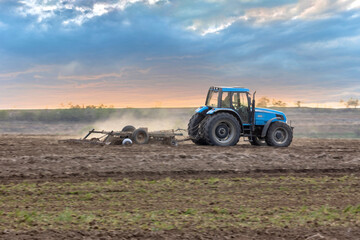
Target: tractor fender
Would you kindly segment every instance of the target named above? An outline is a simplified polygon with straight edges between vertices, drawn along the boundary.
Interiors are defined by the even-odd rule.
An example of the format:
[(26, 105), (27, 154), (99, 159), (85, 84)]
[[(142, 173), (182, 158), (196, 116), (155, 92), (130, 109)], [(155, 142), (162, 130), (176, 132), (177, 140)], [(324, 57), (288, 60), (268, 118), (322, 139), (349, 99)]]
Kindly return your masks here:
[(239, 122), (239, 123), (241, 127), (242, 130), (243, 128), (243, 124), (240, 116), (239, 113), (234, 110), (230, 108), (214, 108), (209, 111), (205, 113), (208, 115), (212, 115), (219, 112), (227, 112), (235, 116)]
[(207, 106), (201, 106), (203, 107), (199, 107), (198, 110), (197, 108), (195, 112), (198, 113), (202, 114), (206, 114), (206, 113), (210, 108)]
[(270, 126), (271, 123), (275, 120), (280, 120), (280, 118), (276, 117), (275, 117), (271, 119), (266, 122), (266, 125), (265, 123), (263, 130), (262, 128), (261, 138), (264, 138), (266, 135), (267, 131)]

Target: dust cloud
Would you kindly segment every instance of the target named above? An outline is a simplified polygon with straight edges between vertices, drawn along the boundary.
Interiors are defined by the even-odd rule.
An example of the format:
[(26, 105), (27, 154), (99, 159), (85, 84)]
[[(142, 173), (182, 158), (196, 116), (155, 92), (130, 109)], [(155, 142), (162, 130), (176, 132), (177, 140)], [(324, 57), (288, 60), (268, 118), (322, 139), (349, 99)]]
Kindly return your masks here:
[(192, 109), (187, 111), (183, 109), (140, 109), (141, 110), (127, 111), (129, 112), (119, 113), (115, 114), (106, 120), (98, 121), (93, 124), (94, 128), (98, 130), (115, 131), (121, 131), (124, 126), (131, 125), (137, 128), (148, 128), (148, 131), (168, 130), (173, 129), (187, 129), (187, 125), (190, 118), (194, 112)]

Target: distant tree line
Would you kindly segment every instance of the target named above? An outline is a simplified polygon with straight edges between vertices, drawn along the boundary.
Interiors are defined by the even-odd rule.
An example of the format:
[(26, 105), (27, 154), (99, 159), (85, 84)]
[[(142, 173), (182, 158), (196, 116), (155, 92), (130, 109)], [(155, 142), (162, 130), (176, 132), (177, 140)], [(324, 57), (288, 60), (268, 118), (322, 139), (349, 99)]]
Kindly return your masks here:
[(62, 108), (77, 109), (99, 109), (110, 108), (114, 108), (114, 106), (112, 105), (106, 105), (102, 104), (96, 105), (87, 105), (81, 104), (83, 105), (75, 104), (74, 104), (70, 102), (71, 103), (65, 104), (61, 103), (60, 105)]
[[(262, 97), (256, 101), (256, 106), (259, 107), (268, 107), (270, 102), (270, 99), (266, 97)], [(287, 105), (286, 103), (280, 100), (272, 99), (271, 104), (272, 102), (271, 106), (280, 107), (286, 107)]]
[(340, 100), (340, 103), (345, 105), (347, 108), (352, 107), (357, 108), (359, 105), (359, 99), (355, 99), (351, 98), (350, 99), (346, 101), (342, 100)]
[(97, 106), (93, 105), (84, 106), (70, 104), (69, 108), (63, 109), (56, 109), (34, 110), (0, 110), (0, 121), (32, 121), (49, 122), (74, 121), (89, 122), (107, 118), (114, 113), (115, 109), (102, 104)]
[(0, 110), (0, 125), (2, 121), (29, 121), (49, 123), (64, 122), (88, 122), (101, 121), (110, 118), (120, 118), (125, 116), (132, 119), (151, 118), (167, 118), (175, 114), (182, 116), (185, 114), (192, 115), (194, 110), (195, 109), (186, 109), (185, 113), (183, 109), (147, 108), (109, 108), (109, 106), (102, 105), (94, 106), (90, 105), (88, 106), (68, 105), (68, 108), (64, 109), (54, 109), (32, 110)]
[[(286, 103), (280, 100), (272, 99), (272, 102), (269, 98), (265, 97), (260, 97), (256, 102), (256, 106), (259, 107), (266, 107), (270, 106), (279, 107), (286, 107), (287, 105)], [(359, 105), (359, 99), (358, 99), (351, 98), (346, 101), (342, 100), (340, 100), (340, 103), (345, 105), (348, 108), (352, 107), (357, 108)], [(302, 103), (304, 103), (301, 101), (297, 101), (296, 100), (295, 105), (300, 108)], [(270, 101), (271, 103), (270, 105)]]

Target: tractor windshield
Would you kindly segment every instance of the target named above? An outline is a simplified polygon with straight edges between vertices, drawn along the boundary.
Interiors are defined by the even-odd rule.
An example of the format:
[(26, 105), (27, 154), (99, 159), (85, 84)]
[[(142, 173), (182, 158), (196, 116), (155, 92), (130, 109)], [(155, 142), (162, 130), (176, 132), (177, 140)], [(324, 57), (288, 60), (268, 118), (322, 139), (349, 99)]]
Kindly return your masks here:
[(208, 94), (208, 97), (206, 102), (206, 106), (211, 107), (218, 107), (218, 101), (219, 91), (210, 90)]

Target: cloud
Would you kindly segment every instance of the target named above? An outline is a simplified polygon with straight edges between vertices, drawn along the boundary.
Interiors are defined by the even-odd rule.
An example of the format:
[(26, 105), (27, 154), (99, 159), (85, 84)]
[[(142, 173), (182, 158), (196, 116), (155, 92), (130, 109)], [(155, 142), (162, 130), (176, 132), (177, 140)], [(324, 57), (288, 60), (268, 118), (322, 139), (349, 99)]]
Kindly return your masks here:
[(34, 73), (36, 73), (47, 72), (51, 70), (49, 66), (36, 66), (22, 71), (14, 72), (0, 73), (0, 80), (5, 79), (13, 79), (21, 75), (29, 74)]
[(0, 80), (2, 84), (0, 95), (10, 95), (9, 88), (14, 96), (33, 91), (51, 97), (47, 88), (66, 98), (76, 92), (72, 89), (82, 89), (80, 96), (87, 100), (86, 91), (96, 91), (100, 100), (102, 94), (117, 99), (116, 92), (125, 92), (130, 100), (146, 95), (149, 99), (167, 95), (188, 101), (194, 96), (204, 96), (209, 85), (242, 85), (275, 98), (300, 98), (305, 95), (308, 99), (325, 101), (336, 99), (338, 93), (344, 91), (342, 97), (360, 95), (357, 86), (360, 73), (360, 26), (358, 1), (322, 1), (268, 0), (249, 1), (230, 0), (224, 1), (206, 0), (194, 1), (190, 0), (174, 1), (144, 1), (92, 0), (34, 1), (0, 1), (0, 22), (9, 27), (1, 28), (0, 47)]
[(130, 67), (124, 67), (117, 72), (105, 73), (89, 75), (61, 75), (61, 72), (57, 79), (62, 80), (73, 80), (80, 81), (99, 80), (103, 80), (108, 79), (110, 78), (119, 80), (125, 77), (132, 76), (140, 74), (148, 74), (150, 70), (150, 68), (145, 69)]
[(93, 75), (77, 75), (63, 76), (59, 76), (58, 79), (61, 80), (68, 80), (66, 79), (78, 80), (82, 81), (87, 80), (94, 80), (110, 78), (122, 78), (123, 76), (123, 74), (119, 73), (105, 73), (107, 74)]
[(1, 29), (5, 29), (9, 26), (8, 25), (0, 21), (0, 31)]
[(17, 9), (18, 13), (24, 16), (33, 15), (31, 16), (36, 16), (38, 22), (42, 22), (44, 20), (54, 16), (57, 11), (61, 11), (65, 9), (72, 9), (74, 6), (72, 2), (73, 1), (68, 1), (64, 0), (58, 1), (36, 0), (23, 0), (18, 2), (22, 5)]
[(307, 48), (316, 49), (322, 48), (327, 49), (346, 48), (348, 48), (352, 46), (353, 49), (359, 49), (360, 47), (359, 45), (360, 41), (360, 35), (355, 35), (357, 36), (352, 36), (340, 37), (325, 41), (317, 41), (309, 43), (303, 44), (303, 47)]
[(254, 25), (265, 24), (269, 24), (274, 21), (290, 21), (299, 19), (302, 20), (309, 20), (324, 19), (333, 17), (337, 14), (346, 11), (358, 9), (360, 8), (360, 0), (316, 0), (312, 1), (304, 0), (299, 0), (298, 2), (279, 6), (264, 8), (266, 7), (255, 7), (246, 9), (242, 15), (230, 17), (220, 15), (210, 21), (199, 19), (193, 20), (196, 23), (186, 28), (197, 32), (204, 36), (208, 34), (218, 33), (238, 22), (247, 22)]
[(139, 2), (145, 4), (150, 5), (154, 5), (163, 0), (119, 0), (118, 2), (112, 3), (100, 2), (102, 3), (96, 3), (91, 7), (89, 8), (77, 7), (74, 9), (78, 11), (76, 18), (70, 19), (63, 21), (63, 24), (67, 25), (71, 23), (74, 23), (80, 25), (84, 22), (92, 18), (104, 15), (114, 11), (123, 11), (128, 7)]
[(128, 0), (106, 1), (99, 2), (93, 1), (67, 0), (62, 0), (58, 1), (52, 0), (21, 0), (20, 2), (22, 5), (17, 8), (18, 13), (24, 16), (36, 16), (38, 23), (40, 23), (48, 19), (56, 17), (65, 17), (62, 21), (63, 25), (74, 24), (81, 25), (85, 22), (95, 17), (99, 17), (114, 11), (124, 11), (128, 7), (137, 3), (140, 3), (146, 5), (155, 5), (161, 2), (166, 2), (166, 0)]
[(267, 9), (265, 8), (261, 8), (249, 10), (245, 15), (250, 19), (255, 19), (255, 21), (259, 23), (271, 21), (284, 20), (289, 20), (300, 19), (309, 20), (329, 18), (335, 15), (340, 12), (346, 11), (355, 8), (354, 1), (352, 0), (317, 0), (313, 1), (301, 0), (296, 4), (291, 4), (284, 6)]
[(359, 9), (360, 7), (360, 0), (356, 0), (352, 1), (352, 3), (346, 8), (349, 10), (355, 9)]
[(161, 60), (181, 60), (188, 59), (199, 58), (202, 56), (194, 56), (190, 55), (186, 55), (184, 56), (170, 56), (154, 57), (150, 57), (146, 58), (146, 61)]

